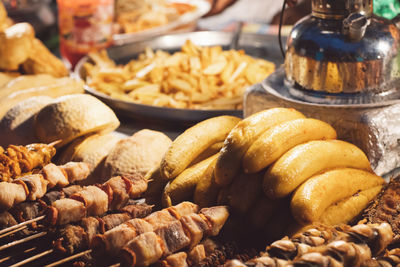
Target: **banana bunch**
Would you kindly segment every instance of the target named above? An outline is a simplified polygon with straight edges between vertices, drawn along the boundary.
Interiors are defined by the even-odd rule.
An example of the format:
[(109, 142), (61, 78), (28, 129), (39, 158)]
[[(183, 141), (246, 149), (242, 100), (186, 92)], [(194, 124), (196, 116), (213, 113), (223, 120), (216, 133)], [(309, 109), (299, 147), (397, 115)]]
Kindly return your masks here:
[[(229, 133), (241, 119), (231, 116), (220, 116), (203, 121), (190, 128), (176, 138), (167, 151), (159, 167), (146, 175), (149, 182), (149, 188), (145, 194), (146, 201), (157, 205), (161, 201), (162, 206), (169, 206), (177, 204), (188, 199), (193, 199), (193, 195), (196, 195), (196, 202), (201, 204), (204, 207), (212, 205), (216, 201), (210, 201), (209, 195), (216, 195), (218, 191), (212, 178), (215, 164), (217, 158), (224, 141)], [(210, 189), (210, 185), (203, 185), (206, 183), (213, 183), (214, 187)], [(195, 188), (199, 185), (199, 189)], [(160, 201), (160, 193), (162, 196)]]
[(338, 140), (336, 132), (329, 124), (319, 120), (307, 118), (301, 113), (293, 109), (283, 108), (274, 108), (254, 114), (243, 120), (228, 116), (217, 117), (202, 122), (189, 129), (176, 139), (167, 152), (159, 167), (147, 176), (150, 181), (149, 198), (158, 199), (162, 190), (161, 203), (165, 206), (174, 205), (185, 200), (192, 200), (204, 207), (216, 204), (228, 204), (234, 212), (246, 218), (255, 226), (266, 231), (271, 236), (277, 237), (288, 229), (316, 223), (331, 225), (348, 222), (358, 215), (379, 192), (384, 182), (382, 178), (374, 174), (366, 155), (357, 147), (349, 143)]
[[(337, 136), (336, 131), (328, 124), (319, 120), (308, 118), (296, 110), (281, 108), (275, 108), (257, 113), (243, 120), (234, 127), (227, 137), (216, 162), (214, 173), (216, 184), (223, 187), (221, 199), (225, 199), (232, 208), (243, 214), (250, 213), (249, 217), (255, 226), (274, 229), (276, 233), (278, 227), (285, 227), (289, 224), (290, 218), (294, 218), (295, 224), (300, 225), (307, 225), (317, 223), (332, 225), (349, 222), (360, 213), (382, 188), (384, 180), (373, 173), (368, 158), (359, 148), (347, 142), (336, 140)], [(263, 194), (259, 196), (260, 187)], [(287, 214), (287, 210), (292, 211)]]

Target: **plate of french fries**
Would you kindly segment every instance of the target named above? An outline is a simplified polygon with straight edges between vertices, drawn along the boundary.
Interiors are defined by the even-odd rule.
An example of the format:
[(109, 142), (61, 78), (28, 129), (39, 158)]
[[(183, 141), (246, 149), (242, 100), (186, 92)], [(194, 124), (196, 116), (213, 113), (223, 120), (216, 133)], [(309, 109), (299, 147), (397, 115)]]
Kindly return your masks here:
[(114, 36), (114, 43), (119, 44), (135, 41), (177, 31), (193, 30), (196, 26), (197, 20), (209, 12), (211, 6), (209, 2), (205, 0), (117, 0), (115, 8), (115, 20), (117, 33)]
[(244, 34), (240, 37), (238, 50), (228, 49), (233, 33), (221, 32), (196, 32), (192, 33), (169, 35), (142, 42), (113, 47), (107, 50), (91, 54), (79, 62), (74, 73), (86, 82), (86, 90), (100, 98), (121, 113), (130, 117), (158, 119), (171, 121), (194, 122), (215, 116), (226, 114), (242, 116), (243, 99), (246, 89), (268, 77), (282, 61), (274, 37), (266, 35)]

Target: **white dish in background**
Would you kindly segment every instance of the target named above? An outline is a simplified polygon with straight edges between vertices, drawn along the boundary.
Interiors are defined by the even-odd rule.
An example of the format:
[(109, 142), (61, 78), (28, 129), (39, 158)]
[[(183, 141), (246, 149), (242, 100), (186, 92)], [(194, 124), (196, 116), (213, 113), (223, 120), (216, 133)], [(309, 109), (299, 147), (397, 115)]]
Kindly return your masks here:
[(170, 0), (166, 2), (177, 3), (184, 3), (192, 5), (197, 8), (193, 11), (182, 14), (179, 18), (165, 25), (160, 26), (152, 28), (138, 32), (132, 33), (128, 33), (114, 34), (113, 38), (115, 45), (121, 45), (127, 43), (135, 42), (172, 32), (176, 30), (181, 31), (187, 30), (188, 31), (194, 30), (197, 24), (198, 19), (199, 19), (210, 11), (211, 7), (210, 3), (205, 0)]

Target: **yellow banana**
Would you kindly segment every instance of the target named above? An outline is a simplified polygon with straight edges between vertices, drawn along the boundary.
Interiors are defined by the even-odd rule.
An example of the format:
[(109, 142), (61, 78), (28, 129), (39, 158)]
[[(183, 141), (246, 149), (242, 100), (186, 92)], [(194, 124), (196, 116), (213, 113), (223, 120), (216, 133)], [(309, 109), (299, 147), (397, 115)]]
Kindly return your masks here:
[(346, 224), (350, 222), (356, 218), (380, 192), (383, 186), (384, 185), (380, 185), (360, 192), (351, 197), (344, 200), (327, 208), (320, 218), (318, 222), (324, 225), (332, 226), (345, 223)]
[(239, 118), (231, 116), (221, 116), (205, 120), (188, 129), (174, 140), (174, 141), (166, 153), (161, 163), (161, 172), (164, 179), (171, 180), (180, 174), (195, 159), (205, 150), (214, 144), (223, 141), (231, 130), (240, 120)]
[[(213, 144), (205, 150), (191, 162), (189, 166), (191, 166), (200, 162), (219, 152), (223, 146), (223, 142), (220, 142)], [(215, 164), (214, 165), (215, 167)]]
[(197, 164), (192, 166), (185, 170), (172, 181), (169, 182), (165, 188), (162, 197), (162, 205), (165, 207), (175, 205), (183, 201), (191, 199), (196, 186), (198, 182), (205, 174), (210, 164), (219, 156), (216, 154), (207, 159), (202, 161)]
[(204, 175), (198, 182), (195, 189), (193, 198), (194, 202), (202, 208), (205, 207), (210, 207), (216, 205), (218, 195), (220, 188), (215, 182), (214, 171), (216, 160), (215, 158), (206, 171)]
[(250, 146), (255, 140), (259, 136), (265, 131), (274, 126), (282, 123), (288, 121), (301, 118), (305, 118), (305, 116), (299, 112), (293, 109), (283, 108), (274, 108), (254, 114), (238, 123), (229, 134), (224, 143), (224, 146), (221, 150), (215, 169), (215, 178), (218, 185), (225, 186), (230, 184), (240, 168), (242, 158)]
[(337, 135), (335, 130), (328, 124), (319, 120), (305, 118), (307, 119), (299, 119), (286, 122), (271, 128), (264, 133), (250, 146), (243, 159), (243, 167), (245, 172), (250, 173), (258, 172), (268, 166), (282, 156), (285, 152), (298, 145), (314, 140), (321, 140), (336, 139)]
[(241, 172), (234, 180), (231, 184), (228, 199), (229, 197), (229, 202), (230, 206), (238, 212), (238, 213), (243, 214), (249, 210), (254, 204), (257, 198), (262, 192), (262, 186), (263, 173), (250, 174), (246, 174)]
[(362, 170), (347, 168), (335, 169), (312, 177), (303, 183), (295, 192), (291, 201), (291, 206), (292, 214), (299, 223), (304, 224), (312, 223), (318, 221), (327, 208), (342, 200), (349, 198), (357, 193), (383, 184), (384, 180), (380, 177), (372, 173)]
[(339, 168), (352, 168), (361, 169), (372, 172), (369, 161), (364, 152), (354, 145), (350, 143), (338, 140), (328, 140), (324, 141), (312, 141), (295, 147), (287, 152), (273, 164), (269, 168), (264, 177), (263, 186), (264, 193), (271, 198), (280, 198), (288, 195), (309, 178), (317, 174), (330, 169)]

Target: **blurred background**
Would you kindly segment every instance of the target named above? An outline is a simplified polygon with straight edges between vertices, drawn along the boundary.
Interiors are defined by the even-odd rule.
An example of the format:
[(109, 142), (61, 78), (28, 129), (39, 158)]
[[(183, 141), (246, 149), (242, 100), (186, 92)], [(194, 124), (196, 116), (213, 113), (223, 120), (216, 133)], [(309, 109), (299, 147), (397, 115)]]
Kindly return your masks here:
[[(284, 0), (220, 0), (208, 0), (212, 6), (211, 11), (197, 22), (196, 29), (227, 30), (234, 29), (236, 21), (243, 21), (248, 23), (244, 25), (244, 30), (261, 33), (267, 33), (275, 30), (269, 26), (270, 23), (277, 24), (280, 11)], [(3, 0), (9, 15), (15, 22), (27, 21), (35, 27), (37, 37), (42, 40), (49, 49), (54, 53), (58, 54), (59, 44), (57, 17), (57, 0)], [(299, 5), (295, 8), (289, 8), (286, 13), (285, 20), (285, 24), (292, 24), (304, 15), (308, 13), (310, 9), (310, 1), (300, 1)], [(127, 4), (123, 2), (137, 2), (137, 0), (116, 0), (115, 5), (120, 4)]]

